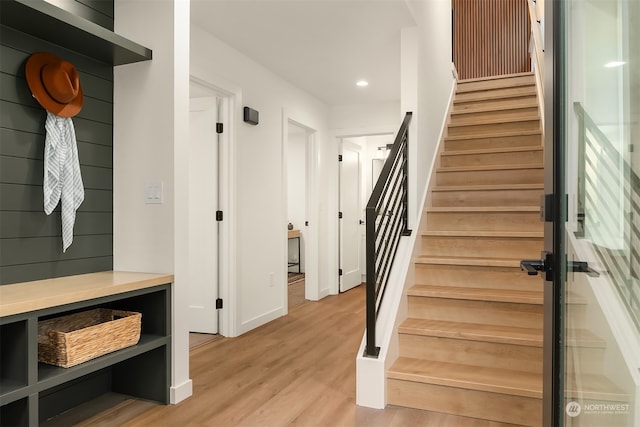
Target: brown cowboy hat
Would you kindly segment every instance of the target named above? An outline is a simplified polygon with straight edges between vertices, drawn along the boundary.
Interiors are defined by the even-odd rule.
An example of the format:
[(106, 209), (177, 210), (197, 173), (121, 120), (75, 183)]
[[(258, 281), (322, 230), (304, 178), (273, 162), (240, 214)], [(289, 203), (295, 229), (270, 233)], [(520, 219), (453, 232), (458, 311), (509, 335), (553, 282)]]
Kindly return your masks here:
[(52, 54), (43, 52), (32, 53), (28, 59), (25, 66), (26, 81), (34, 97), (43, 108), (56, 115), (63, 117), (72, 117), (78, 114), (83, 104), (83, 94), (78, 73), (74, 65)]

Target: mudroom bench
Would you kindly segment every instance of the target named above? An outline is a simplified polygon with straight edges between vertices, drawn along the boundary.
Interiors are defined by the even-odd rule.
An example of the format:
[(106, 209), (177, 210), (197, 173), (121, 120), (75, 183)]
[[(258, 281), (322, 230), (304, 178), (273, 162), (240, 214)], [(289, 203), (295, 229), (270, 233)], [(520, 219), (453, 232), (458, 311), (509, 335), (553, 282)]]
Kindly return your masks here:
[[(125, 395), (165, 403), (169, 403), (171, 338), (171, 290), (173, 275), (107, 271), (80, 275), (0, 286), (0, 421), (3, 426), (40, 426), (64, 412), (66, 417), (72, 409), (104, 396)], [(103, 355), (69, 368), (60, 367), (38, 361), (38, 322), (97, 308), (103, 308), (141, 313), (141, 334), (137, 344)]]

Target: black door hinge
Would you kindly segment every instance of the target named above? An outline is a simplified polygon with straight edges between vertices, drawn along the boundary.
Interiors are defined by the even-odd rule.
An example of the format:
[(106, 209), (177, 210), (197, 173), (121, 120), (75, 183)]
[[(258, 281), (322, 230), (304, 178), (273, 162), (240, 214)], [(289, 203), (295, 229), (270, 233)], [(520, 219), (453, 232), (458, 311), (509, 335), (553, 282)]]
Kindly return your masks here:
[(338, 212), (338, 218), (341, 219), (343, 218), (343, 214), (342, 212)]
[(216, 133), (220, 134), (223, 133), (223, 123), (216, 123)]
[(343, 156), (341, 155), (338, 156), (338, 161), (341, 162), (343, 161)]
[(216, 210), (216, 221), (221, 222), (219, 221), (223, 221), (223, 211), (218, 210), (217, 212)]
[(216, 309), (222, 309), (223, 307), (223, 300), (221, 298), (217, 298), (216, 301)]
[(341, 269), (340, 268), (338, 273), (340, 277), (341, 276), (343, 275), (343, 270)]

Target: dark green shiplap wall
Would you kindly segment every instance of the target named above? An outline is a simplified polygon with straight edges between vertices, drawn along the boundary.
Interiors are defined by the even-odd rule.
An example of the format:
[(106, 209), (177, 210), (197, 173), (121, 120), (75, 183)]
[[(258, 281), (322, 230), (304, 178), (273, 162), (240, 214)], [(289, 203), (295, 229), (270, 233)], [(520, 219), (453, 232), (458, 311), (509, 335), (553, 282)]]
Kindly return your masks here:
[[(113, 269), (113, 194), (112, 190), (113, 164), (112, 132), (113, 114), (113, 67), (4, 26), (0, 26), (0, 284), (6, 284)], [(31, 53), (37, 51), (51, 52), (74, 64), (79, 72), (84, 94), (84, 106), (79, 115), (73, 118), (85, 191), (85, 199), (78, 211), (74, 231), (74, 242), (66, 252), (62, 253), (60, 206), (48, 217), (43, 210), (43, 162), (46, 112), (32, 97), (24, 76), (24, 64)], [(73, 4), (73, 12), (108, 28), (113, 26), (113, 2), (101, 0), (81, 0)]]

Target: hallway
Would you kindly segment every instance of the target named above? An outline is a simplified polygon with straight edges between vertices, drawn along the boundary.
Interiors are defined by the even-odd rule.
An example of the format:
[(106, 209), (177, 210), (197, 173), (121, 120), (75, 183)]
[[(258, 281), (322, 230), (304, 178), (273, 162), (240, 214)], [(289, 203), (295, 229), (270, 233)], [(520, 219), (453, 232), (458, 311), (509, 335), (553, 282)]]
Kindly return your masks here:
[(78, 425), (90, 426), (269, 426), (436, 426), (496, 427), (500, 424), (391, 406), (384, 410), (375, 410), (355, 406), (355, 356), (364, 326), (364, 286), (359, 286), (351, 291), (316, 302), (307, 301), (289, 311), (288, 315), (237, 338), (225, 338), (195, 347), (191, 352), (191, 376), (194, 382), (194, 395), (176, 406), (164, 406), (137, 400), (124, 400), (110, 409), (84, 421)]

